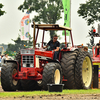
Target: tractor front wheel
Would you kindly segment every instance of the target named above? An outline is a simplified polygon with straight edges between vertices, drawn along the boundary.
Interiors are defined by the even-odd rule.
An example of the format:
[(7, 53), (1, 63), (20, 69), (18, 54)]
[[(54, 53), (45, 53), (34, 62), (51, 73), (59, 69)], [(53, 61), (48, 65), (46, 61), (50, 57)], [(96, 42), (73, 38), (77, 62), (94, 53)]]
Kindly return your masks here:
[(19, 81), (14, 79), (13, 80), (12, 74), (13, 76), (16, 72), (17, 74), (17, 64), (13, 63), (6, 63), (8, 64), (4, 64), (2, 67), (1, 72), (1, 84), (4, 91), (16, 91), (17, 90), (19, 85)]
[(47, 84), (61, 84), (62, 82), (62, 70), (60, 64), (52, 62), (53, 63), (47, 63), (44, 68), (43, 73), (42, 85), (43, 89), (47, 90)]

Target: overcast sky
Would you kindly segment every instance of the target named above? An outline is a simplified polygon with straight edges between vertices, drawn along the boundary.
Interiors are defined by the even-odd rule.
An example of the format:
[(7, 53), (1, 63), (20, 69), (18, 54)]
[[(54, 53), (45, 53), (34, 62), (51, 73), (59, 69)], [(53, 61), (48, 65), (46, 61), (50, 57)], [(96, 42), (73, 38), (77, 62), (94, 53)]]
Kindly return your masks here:
[[(2, 10), (5, 10), (6, 11), (6, 15), (5, 13), (4, 15), (0, 17), (0, 44), (2, 43), (6, 44), (11, 43), (15, 43), (10, 39), (17, 39), (20, 27), (20, 22), (22, 17), (24, 16), (25, 12), (23, 14), (22, 12), (18, 10), (18, 6), (23, 3), (24, 0), (0, 0), (0, 4), (1, 2), (4, 6)], [(87, 26), (87, 24), (85, 20), (80, 17), (78, 17), (77, 11), (79, 7), (79, 4), (84, 3), (85, 3), (86, 0), (71, 0), (71, 25), (74, 42), (74, 44), (82, 44), (87, 45), (85, 44), (89, 42), (89, 38), (86, 38), (87, 34), (88, 36), (88, 31), (90, 30), (91, 26)], [(56, 23), (62, 25), (63, 25), (64, 19), (62, 18), (61, 20)], [(96, 28), (97, 30), (98, 23), (94, 23), (96, 24), (94, 25)], [(31, 16), (31, 18), (35, 15), (33, 14), (29, 15)], [(33, 34), (31, 33), (30, 33), (31, 35)]]

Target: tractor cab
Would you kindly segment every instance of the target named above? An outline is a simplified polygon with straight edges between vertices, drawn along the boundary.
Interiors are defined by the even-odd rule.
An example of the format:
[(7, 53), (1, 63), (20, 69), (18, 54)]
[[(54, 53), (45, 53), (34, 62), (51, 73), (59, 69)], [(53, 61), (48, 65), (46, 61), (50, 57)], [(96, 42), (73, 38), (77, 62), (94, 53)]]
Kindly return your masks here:
[[(61, 35), (63, 30), (64, 32), (64, 38), (65, 36), (64, 41), (63, 43), (60, 43), (60, 52), (63, 51), (68, 51), (73, 49), (71, 48), (74, 48), (73, 40), (71, 30), (71, 28), (66, 27), (56, 24), (35, 24), (35, 28), (33, 29), (36, 29), (37, 32), (34, 33), (34, 37), (35, 36), (33, 41), (34, 47), (32, 48), (35, 48), (35, 52), (36, 58), (47, 59), (47, 60), (50, 59), (48, 60), (52, 59), (53, 61), (54, 51), (49, 50), (49, 46), (47, 49), (43, 49), (43, 46), (47, 44), (48, 43), (44, 42), (44, 38), (48, 38), (46, 37), (45, 36), (46, 32), (49, 31), (61, 31)], [(71, 39), (71, 43), (72, 45), (70, 49), (68, 46), (69, 43), (67, 41), (66, 34), (67, 34), (66, 31), (69, 31), (70, 33)], [(40, 40), (39, 35), (42, 34), (42, 38), (41, 41), (42, 39), (41, 46), (40, 48), (36, 47), (38, 37)], [(62, 56), (59, 56), (58, 60), (60, 61), (61, 57)], [(40, 30), (41, 30), (43, 31), (39, 33)], [(31, 26), (34, 27), (34, 24)], [(45, 52), (45, 56), (44, 54)], [(60, 53), (58, 54), (60, 55)], [(49, 40), (48, 41), (49, 43)]]

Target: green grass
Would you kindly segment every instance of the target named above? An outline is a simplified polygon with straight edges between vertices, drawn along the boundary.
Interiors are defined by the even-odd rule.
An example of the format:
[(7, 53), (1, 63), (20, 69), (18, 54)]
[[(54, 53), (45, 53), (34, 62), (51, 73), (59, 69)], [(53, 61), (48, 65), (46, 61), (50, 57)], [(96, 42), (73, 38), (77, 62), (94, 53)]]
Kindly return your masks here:
[(52, 95), (59, 94), (63, 95), (68, 94), (96, 94), (100, 93), (100, 89), (90, 89), (88, 90), (64, 90), (61, 92), (55, 92), (41, 91), (36, 91), (22, 92), (2, 92), (0, 93), (0, 97), (13, 97), (26, 96), (30, 96), (43, 95)]

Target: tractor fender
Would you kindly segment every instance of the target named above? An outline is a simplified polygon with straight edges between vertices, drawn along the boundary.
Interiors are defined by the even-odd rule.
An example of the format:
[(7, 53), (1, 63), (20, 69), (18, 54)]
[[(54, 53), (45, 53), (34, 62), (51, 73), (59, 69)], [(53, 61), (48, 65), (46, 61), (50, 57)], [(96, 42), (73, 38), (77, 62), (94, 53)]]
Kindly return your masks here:
[(8, 63), (16, 63), (18, 65), (20, 64), (15, 60), (6, 60), (3, 62)]
[(73, 51), (78, 50), (79, 52), (79, 49), (74, 47), (72, 47), (71, 46), (70, 51)]

